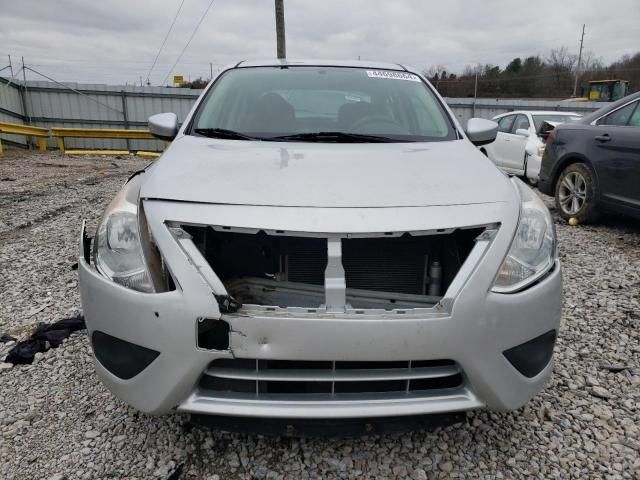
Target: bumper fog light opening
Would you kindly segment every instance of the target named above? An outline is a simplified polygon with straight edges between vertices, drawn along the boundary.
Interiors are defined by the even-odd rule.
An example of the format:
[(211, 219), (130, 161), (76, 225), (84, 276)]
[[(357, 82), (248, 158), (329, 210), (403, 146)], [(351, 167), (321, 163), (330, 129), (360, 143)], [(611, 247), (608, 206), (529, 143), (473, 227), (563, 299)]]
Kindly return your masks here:
[(102, 366), (115, 376), (125, 380), (131, 379), (140, 373), (146, 368), (157, 358), (160, 353), (154, 350), (125, 341), (100, 331), (94, 331), (91, 337), (92, 346), (96, 357)]
[(552, 357), (556, 338), (556, 330), (551, 330), (535, 338), (524, 343), (504, 351), (503, 354), (512, 365), (523, 375), (529, 378), (532, 378), (539, 374), (549, 363)]

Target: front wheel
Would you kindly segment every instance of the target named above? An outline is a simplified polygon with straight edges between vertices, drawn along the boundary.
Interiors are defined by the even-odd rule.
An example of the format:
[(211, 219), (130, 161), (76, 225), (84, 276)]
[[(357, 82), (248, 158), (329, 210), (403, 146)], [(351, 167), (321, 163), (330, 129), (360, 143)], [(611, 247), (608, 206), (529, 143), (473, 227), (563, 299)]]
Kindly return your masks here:
[(556, 184), (555, 191), (555, 201), (556, 207), (562, 217), (568, 220), (573, 217), (577, 219), (579, 223), (591, 223), (597, 220), (598, 216), (598, 212), (595, 204), (597, 196), (597, 186), (594, 174), (590, 167), (583, 163), (575, 163), (566, 167), (562, 172)]

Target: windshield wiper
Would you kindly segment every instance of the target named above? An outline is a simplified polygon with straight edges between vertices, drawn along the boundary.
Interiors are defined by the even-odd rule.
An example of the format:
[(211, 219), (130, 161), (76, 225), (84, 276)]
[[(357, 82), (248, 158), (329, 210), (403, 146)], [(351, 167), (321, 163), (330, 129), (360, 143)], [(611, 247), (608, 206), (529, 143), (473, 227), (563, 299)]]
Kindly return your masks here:
[(265, 138), (265, 140), (280, 141), (294, 140), (322, 142), (351, 143), (379, 143), (394, 142), (398, 141), (389, 137), (383, 136), (334, 131), (323, 131), (321, 132), (300, 133), (296, 134), (286, 135)]
[(250, 140), (265, 140), (260, 137), (256, 137), (244, 134), (236, 131), (220, 128), (196, 128), (192, 130), (198, 134), (208, 137), (215, 138), (227, 139)]

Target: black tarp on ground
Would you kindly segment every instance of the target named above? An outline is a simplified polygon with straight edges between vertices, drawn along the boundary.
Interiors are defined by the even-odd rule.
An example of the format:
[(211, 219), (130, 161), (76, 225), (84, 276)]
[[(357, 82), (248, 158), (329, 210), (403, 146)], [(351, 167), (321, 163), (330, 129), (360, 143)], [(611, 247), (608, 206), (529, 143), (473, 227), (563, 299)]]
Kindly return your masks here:
[(40, 323), (32, 335), (27, 339), (16, 344), (9, 352), (4, 362), (18, 364), (32, 364), (36, 353), (40, 352), (44, 352), (51, 348), (57, 348), (62, 342), (66, 338), (70, 336), (72, 332), (86, 328), (84, 317), (80, 313), (73, 316), (68, 317), (51, 324)]

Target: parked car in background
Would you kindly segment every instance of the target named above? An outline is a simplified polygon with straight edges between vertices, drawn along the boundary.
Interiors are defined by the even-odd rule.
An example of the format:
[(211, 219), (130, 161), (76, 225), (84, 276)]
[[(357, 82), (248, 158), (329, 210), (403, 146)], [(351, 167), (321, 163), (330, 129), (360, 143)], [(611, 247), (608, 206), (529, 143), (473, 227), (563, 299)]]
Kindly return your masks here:
[(594, 222), (602, 211), (610, 211), (640, 217), (640, 91), (600, 109), (574, 123), (560, 125), (550, 133), (544, 153), (538, 186), (543, 193), (554, 196), (557, 209), (564, 218), (574, 217), (580, 222)]
[(520, 180), (503, 175), (476, 147), (494, 141), (498, 124), (486, 119), (470, 119), (463, 128), (434, 88), (418, 71), (387, 63), (276, 60), (238, 63), (211, 81), (180, 128), (175, 113), (160, 114), (149, 119), (152, 134), (172, 141), (160, 159), (130, 179), (105, 212), (91, 245), (83, 226), (79, 267), (81, 298), (99, 376), (113, 393), (142, 411), (159, 414), (176, 410), (200, 414), (296, 419), (400, 416), (454, 412), (480, 408), (511, 410), (519, 408), (544, 387), (553, 369), (552, 355), (560, 320), (562, 281), (552, 217), (540, 198)]
[(581, 116), (572, 112), (544, 111), (523, 111), (511, 112), (499, 115), (493, 118), (499, 125), (499, 131), (495, 142), (480, 148), (500, 168), (507, 173), (523, 177), (533, 183), (537, 182), (545, 139), (541, 135), (542, 126), (545, 121), (553, 124), (574, 121), (578, 120)]

